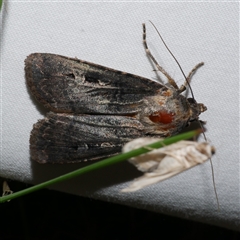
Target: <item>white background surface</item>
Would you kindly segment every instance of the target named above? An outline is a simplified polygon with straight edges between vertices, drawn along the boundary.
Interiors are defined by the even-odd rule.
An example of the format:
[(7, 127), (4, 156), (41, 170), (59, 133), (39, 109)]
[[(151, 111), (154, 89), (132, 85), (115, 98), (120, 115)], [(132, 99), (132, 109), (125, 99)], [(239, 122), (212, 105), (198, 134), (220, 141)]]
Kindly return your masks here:
[(81, 164), (73, 165), (41, 165), (31, 162), (29, 154), (29, 136), (33, 124), (43, 117), (47, 111), (37, 104), (27, 90), (24, 74), (24, 60), (31, 52), (49, 52), (78, 58), (116, 69), (154, 79), (155, 74), (142, 46), (142, 22), (147, 23), (147, 39), (152, 52), (161, 65), (172, 75), (180, 86), (184, 79), (176, 65), (147, 20), (152, 20), (162, 34), (170, 49), (175, 55), (186, 73), (190, 71), (194, 65), (204, 60), (205, 64), (193, 77), (192, 86), (197, 101), (203, 103), (208, 107), (208, 111), (201, 115), (201, 119), (207, 121), (207, 137), (218, 150), (213, 158), (217, 190), (220, 203), (220, 212), (218, 212), (212, 184), (211, 170), (209, 162), (163, 182), (134, 193), (120, 193), (119, 190), (127, 186), (128, 182), (140, 174), (127, 162), (54, 186), (54, 189), (137, 207), (236, 229), (240, 227), (239, 188), (239, 83), (238, 54), (239, 50), (238, 33), (239, 3), (175, 2), (170, 3), (96, 2), (44, 2), (7, 1), (2, 13), (3, 17), (1, 28), (1, 145), (0, 176), (25, 182), (36, 184), (82, 166)]

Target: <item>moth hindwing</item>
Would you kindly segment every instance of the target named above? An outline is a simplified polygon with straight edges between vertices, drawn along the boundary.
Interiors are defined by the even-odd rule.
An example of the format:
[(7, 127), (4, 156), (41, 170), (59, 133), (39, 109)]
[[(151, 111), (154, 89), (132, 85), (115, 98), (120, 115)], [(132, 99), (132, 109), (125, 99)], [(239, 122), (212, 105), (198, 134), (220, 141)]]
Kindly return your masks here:
[(30, 138), (30, 146), (31, 158), (41, 163), (55, 163), (76, 162), (101, 159), (119, 153), (125, 143), (135, 138), (146, 136), (165, 137), (177, 134), (191, 121), (198, 119), (199, 114), (207, 108), (192, 99), (184, 97), (176, 86), (171, 85), (168, 87), (157, 82), (135, 75), (119, 71), (92, 63), (73, 58), (47, 53), (33, 53), (25, 59), (25, 71), (27, 84), (34, 97), (50, 111), (44, 119), (38, 121), (33, 127)]

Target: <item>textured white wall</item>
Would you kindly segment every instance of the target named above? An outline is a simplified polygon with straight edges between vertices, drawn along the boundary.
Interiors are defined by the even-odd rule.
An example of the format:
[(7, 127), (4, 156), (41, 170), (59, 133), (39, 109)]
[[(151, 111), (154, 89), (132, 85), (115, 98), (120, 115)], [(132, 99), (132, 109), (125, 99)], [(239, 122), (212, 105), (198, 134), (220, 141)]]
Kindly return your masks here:
[(32, 52), (49, 52), (74, 57), (153, 79), (155, 75), (142, 46), (142, 23), (147, 22), (147, 35), (149, 46), (157, 60), (176, 80), (180, 86), (183, 81), (183, 76), (148, 21), (152, 20), (163, 36), (169, 47), (178, 59), (187, 74), (195, 64), (204, 60), (205, 64), (193, 77), (192, 86), (196, 99), (208, 106), (208, 111), (201, 115), (201, 119), (207, 121), (207, 137), (218, 150), (213, 159), (221, 211), (217, 212), (217, 207), (212, 184), (210, 164), (206, 163), (168, 180), (135, 193), (122, 194), (118, 191), (127, 186), (127, 182), (139, 174), (127, 163), (112, 167), (53, 187), (62, 191), (119, 203), (210, 223), (235, 229), (239, 227), (239, 79), (238, 62), (239, 58), (238, 25), (238, 3), (176, 2), (169, 3), (159, 2), (152, 3), (114, 2), (44, 2), (7, 1), (2, 12), (1, 37), (1, 132), (2, 136), (1, 149), (0, 176), (25, 182), (38, 183), (82, 166), (81, 164), (64, 166), (41, 165), (30, 162), (29, 151), (29, 135), (33, 124), (47, 112), (33, 100), (26, 87), (24, 75), (24, 58)]

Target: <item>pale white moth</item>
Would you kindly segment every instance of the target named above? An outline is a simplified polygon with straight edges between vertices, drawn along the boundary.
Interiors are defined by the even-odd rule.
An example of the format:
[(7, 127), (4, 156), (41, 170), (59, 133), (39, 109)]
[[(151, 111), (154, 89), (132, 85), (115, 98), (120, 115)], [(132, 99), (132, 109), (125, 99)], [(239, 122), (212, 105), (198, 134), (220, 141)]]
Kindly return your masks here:
[[(208, 143), (204, 142), (200, 143), (191, 141), (181, 141), (162, 148), (155, 149), (145, 154), (140, 155), (136, 157), (129, 159), (129, 162), (136, 166), (138, 170), (144, 172), (143, 176), (138, 178), (134, 180), (130, 186), (122, 190), (122, 192), (132, 192), (143, 188), (149, 185), (162, 181), (171, 177), (186, 170), (204, 162), (211, 158), (212, 154), (215, 152), (215, 148)], [(160, 139), (152, 138), (140, 138), (132, 141), (126, 144), (123, 148), (123, 152), (127, 152), (137, 148), (139, 148), (155, 142)]]

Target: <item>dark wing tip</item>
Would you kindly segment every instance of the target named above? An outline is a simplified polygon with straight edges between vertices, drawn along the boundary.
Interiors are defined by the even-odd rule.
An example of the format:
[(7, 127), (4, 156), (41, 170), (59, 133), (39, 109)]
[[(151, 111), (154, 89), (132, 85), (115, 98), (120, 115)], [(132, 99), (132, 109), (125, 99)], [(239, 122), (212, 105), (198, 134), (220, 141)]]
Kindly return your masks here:
[(30, 92), (34, 96), (36, 100), (42, 104), (48, 109), (52, 110), (51, 106), (49, 104), (46, 100), (43, 94), (42, 88), (43, 86), (41, 82), (45, 78), (44, 74), (44, 62), (46, 58), (51, 58), (53, 54), (45, 53), (31, 53), (25, 60), (25, 73), (26, 83)]
[(35, 89), (35, 83), (37, 80), (36, 78), (35, 80), (34, 72), (37, 65), (38, 67), (41, 61), (42, 63), (42, 60), (41, 53), (31, 53), (25, 60), (25, 76), (27, 85), (29, 88), (32, 94), (35, 95), (36, 90)]

